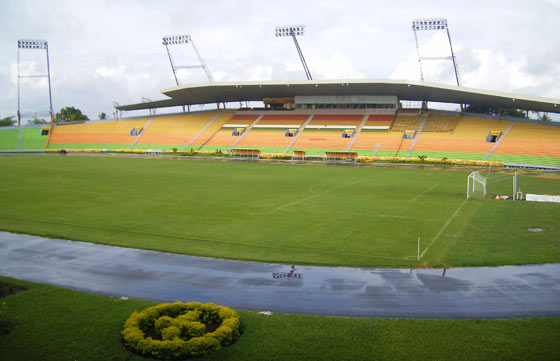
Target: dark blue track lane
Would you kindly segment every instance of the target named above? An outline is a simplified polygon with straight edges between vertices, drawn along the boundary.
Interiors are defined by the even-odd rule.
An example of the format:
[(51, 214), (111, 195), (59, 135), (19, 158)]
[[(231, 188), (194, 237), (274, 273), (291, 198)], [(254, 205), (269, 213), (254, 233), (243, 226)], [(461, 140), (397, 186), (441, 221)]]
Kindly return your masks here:
[(296, 266), (283, 265), (204, 258), (108, 246), (0, 232), (0, 275), (118, 297), (122, 296), (159, 301), (186, 301), (211, 302), (240, 309), (277, 312), (343, 316), (429, 318), (499, 318), (541, 316), (560, 316), (560, 264), (447, 269), (444, 276), (442, 269), (367, 269)]

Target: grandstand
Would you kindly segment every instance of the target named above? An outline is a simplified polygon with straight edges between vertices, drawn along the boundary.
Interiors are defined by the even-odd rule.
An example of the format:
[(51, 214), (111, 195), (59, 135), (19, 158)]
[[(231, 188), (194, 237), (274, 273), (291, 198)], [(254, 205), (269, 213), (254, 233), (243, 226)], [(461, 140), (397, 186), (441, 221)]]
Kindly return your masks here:
[(201, 112), (203, 113), (184, 114), (159, 117), (154, 117), (149, 125), (133, 147), (133, 149), (182, 149), (189, 146), (193, 146), (215, 122), (219, 123), (220, 114), (213, 112)]
[[(115, 121), (100, 121), (71, 124), (56, 124), (52, 130), (47, 149), (75, 149), (156, 150), (230, 151), (234, 149), (254, 149), (264, 153), (294, 153), (325, 156), (326, 152), (355, 152), (361, 156), (400, 157), (418, 157), (500, 161), (510, 163), (560, 166), (560, 125), (553, 122), (542, 124), (528, 119), (431, 110), (415, 108), (403, 108), (404, 101), (439, 101), (474, 104), (493, 104), (541, 111), (558, 112), (558, 102), (553, 99), (538, 98), (423, 83), (392, 81), (358, 81), (348, 82), (318, 81), (304, 81), (287, 83), (226, 83), (180, 87), (163, 91), (171, 99), (121, 106), (120, 110), (152, 109), (158, 107), (207, 103), (212, 102), (266, 100), (264, 108), (246, 109), (221, 109), (218, 103), (218, 110), (131, 118)], [(47, 137), (41, 136), (38, 128), (10, 129), (0, 130), (0, 148), (7, 150), (28, 149), (43, 149)]]
[(257, 125), (254, 125), (250, 131), (237, 145), (241, 147), (257, 148), (264, 152), (277, 153), (281, 153), (288, 149), (298, 131), (299, 131), (310, 115), (304, 114), (263, 114)]
[(495, 160), (513, 163), (536, 164), (556, 166), (560, 165), (559, 159), (560, 155), (560, 127), (548, 125), (530, 123), (516, 122), (507, 135), (489, 158), (491, 160)]
[(55, 149), (130, 149), (130, 148), (138, 136), (130, 134), (135, 128), (144, 129), (149, 121), (149, 118), (138, 118), (118, 121), (96, 122), (85, 122), (77, 124), (64, 124), (53, 127), (48, 146), (48, 148)]
[(417, 142), (411, 154), (412, 156), (423, 155), (434, 158), (439, 158), (444, 157), (452, 159), (462, 159), (483, 160), (495, 143), (485, 141), (487, 137), (493, 130), (502, 133), (513, 123), (505, 120), (484, 118), (472, 116), (465, 116), (461, 117), (448, 115), (439, 114), (438, 119), (447, 119), (456, 126), (452, 131), (446, 132), (422, 130), (417, 136)]
[[(359, 114), (313, 114), (305, 128), (300, 135), (291, 148), (291, 150), (302, 150), (309, 154), (322, 154), (327, 151), (344, 150), (348, 148), (355, 133), (364, 117), (367, 118), (367, 115)], [(343, 137), (344, 134), (348, 134), (348, 137)], [(347, 133), (345, 131), (351, 131)]]

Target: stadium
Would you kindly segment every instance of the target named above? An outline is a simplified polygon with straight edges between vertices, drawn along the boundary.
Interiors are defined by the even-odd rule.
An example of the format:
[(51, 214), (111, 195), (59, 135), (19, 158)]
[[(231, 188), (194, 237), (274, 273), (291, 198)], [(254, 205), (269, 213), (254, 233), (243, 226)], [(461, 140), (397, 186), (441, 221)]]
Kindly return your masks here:
[[(2, 196), (1, 231), (113, 247), (123, 258), (146, 251), (232, 261), (221, 276), (224, 292), (204, 281), (213, 277), (203, 273), (183, 278), (171, 287), (157, 280), (158, 268), (145, 272), (139, 264), (114, 271), (129, 275), (128, 282), (146, 282), (156, 290), (112, 312), (119, 315), (159, 301), (170, 301), (162, 294), (184, 297), (198, 295), (200, 301), (217, 302), (240, 310), (244, 331), (236, 344), (209, 357), (240, 359), (269, 359), (266, 349), (250, 355), (261, 336), (252, 334), (257, 329), (279, 359), (322, 359), (311, 349), (325, 340), (342, 349), (356, 338), (365, 344), (379, 330), (389, 341), (374, 344), (405, 346), (420, 331), (435, 339), (443, 326), (451, 333), (425, 349), (417, 342), (413, 358), (448, 358), (457, 346), (466, 353), (483, 336), (493, 340), (479, 352), (461, 359), (492, 358), (491, 348), (497, 347), (506, 359), (518, 356), (505, 351), (509, 336), (521, 345), (515, 352), (527, 349), (527, 339), (548, 348), (544, 353), (531, 349), (534, 359), (556, 357), (560, 351), (552, 340), (558, 335), (557, 274), (536, 276), (542, 267), (556, 267), (560, 259), (558, 228), (560, 177), (560, 123), (516, 116), (533, 112), (560, 113), (560, 100), (418, 81), (396, 80), (313, 80), (293, 31), (290, 30), (309, 80), (293, 81), (212, 82), (198, 84), (180, 85), (162, 90), (163, 99), (115, 106), (118, 119), (56, 123), (51, 109), (51, 124), (0, 129)], [(46, 294), (60, 292), (93, 309), (96, 301), (108, 308), (120, 291), (84, 286), (62, 269), (40, 275), (35, 269), (17, 282), (16, 263), (0, 269), (10, 282), (32, 289), (18, 295), (38, 289)], [(489, 274), (516, 266), (537, 268), (517, 276), (496, 276), (496, 284), (475, 287), (457, 275), (464, 269), (480, 269)], [(368, 274), (387, 272), (383, 277), (408, 274), (413, 278), (383, 287), (366, 283), (348, 284), (342, 276), (362, 269)], [(342, 300), (332, 312), (318, 299), (346, 295), (346, 291), (369, 295), (379, 309), (367, 313), (369, 305)], [(229, 278), (229, 272), (250, 263), (274, 265), (272, 275), (257, 275), (248, 280)], [(52, 263), (76, 262), (72, 252), (59, 253), (53, 240), (41, 256), (31, 257), (32, 262), (53, 258)], [(309, 296), (316, 285), (313, 266), (325, 268), (330, 296)], [(333, 352), (334, 358), (367, 359), (370, 348), (340, 354), (321, 345), (319, 352)], [(97, 295), (79, 296), (31, 281), (113, 296), (107, 301)], [(255, 312), (269, 305), (273, 308), (276, 325), (267, 325)], [(423, 285), (418, 294), (395, 300), (411, 280)], [(409, 359), (410, 354), (388, 348), (373, 358)], [(288, 348), (290, 322), (304, 337)], [(486, 292), (453, 310), (455, 299), (468, 298), (485, 288)], [(126, 357), (117, 336), (108, 352)], [(283, 297), (306, 307), (290, 308), (272, 300)], [(250, 297), (233, 296), (243, 292), (225, 285), (241, 283)], [(156, 266), (164, 269), (182, 261), (171, 257)], [(21, 263), (30, 249), (10, 252)], [(453, 105), (457, 110), (431, 109), (433, 103)], [(415, 312), (415, 297), (420, 305), (427, 292), (426, 308)], [(541, 304), (533, 311), (527, 297), (540, 298)], [(110, 273), (89, 264), (91, 275)], [(362, 317), (357, 319), (313, 316), (304, 314)], [(271, 284), (280, 285), (276, 293), (263, 291)], [(459, 346), (446, 338), (468, 339)], [(519, 339), (507, 334), (510, 327), (520, 334)], [(155, 256), (142, 253), (140, 264)], [(452, 347), (433, 351), (447, 341)], [(96, 327), (112, 322), (107, 316)], [(522, 296), (511, 299), (512, 288)], [(12, 251), (13, 244), (2, 244), (2, 248)], [(41, 249), (38, 240), (29, 246)], [(165, 114), (167, 108), (182, 110)], [(26, 307), (25, 300), (13, 307)], [(125, 281), (117, 287), (128, 290)], [(374, 292), (388, 298), (373, 298)], [(126, 116), (134, 111), (145, 115)], [(275, 334), (265, 336), (272, 326)], [(29, 263), (21, 271), (33, 269)]]

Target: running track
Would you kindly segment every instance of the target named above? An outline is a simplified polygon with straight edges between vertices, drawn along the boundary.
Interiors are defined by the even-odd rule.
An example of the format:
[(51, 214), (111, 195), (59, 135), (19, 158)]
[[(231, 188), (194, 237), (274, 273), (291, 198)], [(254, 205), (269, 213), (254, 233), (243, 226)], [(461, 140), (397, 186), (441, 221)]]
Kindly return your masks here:
[(240, 309), (277, 312), (343, 316), (427, 318), (499, 318), (541, 316), (560, 316), (560, 264), (449, 269), (444, 272), (440, 269), (371, 269), (295, 266), (292, 277), (287, 277), (293, 268), (288, 265), (223, 260), (139, 250), (0, 232), (0, 275), (106, 295), (168, 302), (175, 301), (211, 302)]

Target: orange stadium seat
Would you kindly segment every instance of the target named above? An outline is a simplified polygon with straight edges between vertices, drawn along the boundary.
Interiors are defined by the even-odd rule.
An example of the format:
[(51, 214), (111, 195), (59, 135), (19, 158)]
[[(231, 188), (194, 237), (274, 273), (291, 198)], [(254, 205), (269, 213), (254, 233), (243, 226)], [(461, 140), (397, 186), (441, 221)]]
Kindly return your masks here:
[(285, 135), (287, 129), (298, 129), (308, 119), (309, 115), (307, 114), (265, 114), (260, 120), (257, 125), (253, 127), (241, 141), (236, 145), (240, 147), (259, 147), (286, 148), (292, 142), (293, 138)]
[(504, 132), (510, 124), (510, 121), (486, 118), (481, 118), (470, 116), (463, 116), (457, 123), (455, 128), (451, 133), (441, 132), (426, 132), (422, 131), (419, 135), (414, 150), (416, 152), (428, 151), (431, 152), (450, 152), (487, 154), (491, 149), (495, 143), (486, 142), (487, 135), (492, 131), (499, 131)]
[(211, 120), (216, 116), (216, 112), (204, 112), (206, 113), (184, 114), (158, 117), (154, 118), (137, 143), (137, 145), (185, 145)]
[(53, 128), (49, 143), (50, 146), (63, 145), (80, 145), (93, 144), (98, 145), (102, 144), (111, 145), (129, 145), (133, 143), (137, 136), (130, 136), (130, 129), (137, 127), (145, 127), (149, 118), (141, 118), (136, 119), (102, 122), (92, 122), (77, 124), (71, 124), (57, 125)]
[(294, 149), (305, 148), (336, 149), (347, 149), (353, 138), (346, 138), (342, 137), (342, 133), (345, 128), (354, 129), (358, 127), (364, 116), (363, 114), (316, 114), (302, 133), (293, 146)]
[(495, 151), (494, 153), (499, 154), (530, 155), (554, 157), (560, 157), (560, 127), (549, 125), (531, 124), (527, 123), (517, 122)]

